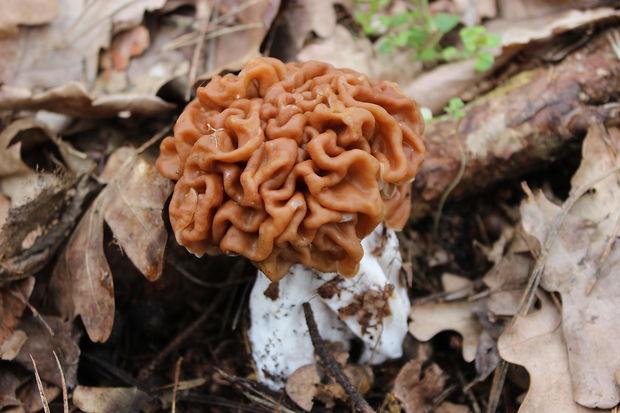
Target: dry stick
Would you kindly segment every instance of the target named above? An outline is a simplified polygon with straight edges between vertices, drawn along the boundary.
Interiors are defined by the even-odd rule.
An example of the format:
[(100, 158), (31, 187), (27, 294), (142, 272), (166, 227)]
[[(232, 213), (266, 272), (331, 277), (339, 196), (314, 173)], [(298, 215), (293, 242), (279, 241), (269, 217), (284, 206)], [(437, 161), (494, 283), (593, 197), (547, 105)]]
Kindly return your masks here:
[(36, 363), (31, 353), (29, 356), (32, 362), (34, 370), (36, 382), (39, 393), (41, 400), (43, 409), (45, 413), (50, 413), (50, 410), (47, 398), (46, 397), (41, 379), (37, 368)]
[(225, 294), (219, 293), (211, 303), (203, 312), (203, 313), (178, 335), (147, 365), (140, 370), (138, 377), (140, 381), (144, 381), (148, 379), (152, 373), (166, 357), (186, 340), (204, 323), (220, 304)]
[[(520, 302), (517, 314), (519, 316), (526, 316), (530, 308), (539, 285), (543, 274), (546, 261), (549, 253), (557, 236), (559, 230), (569, 212), (577, 201), (596, 184), (614, 174), (620, 170), (620, 166), (616, 166), (602, 175), (576, 189), (564, 203), (560, 212), (556, 215), (548, 232), (535, 265), (530, 275)], [(493, 380), (492, 389), (489, 398), (487, 413), (494, 413), (497, 409), (501, 392), (503, 388), (508, 367), (508, 363), (502, 359), (495, 372)], [(517, 317), (512, 317), (511, 326), (516, 322)]]
[(46, 329), (51, 337), (55, 336), (55, 333), (49, 324), (45, 320), (35, 307), (31, 305), (29, 301), (21, 292), (15, 291), (11, 291), (11, 295), (13, 296), (29, 308), (32, 314)]
[(62, 387), (63, 403), (63, 409), (64, 413), (69, 413), (68, 395), (66, 382), (64, 373), (61, 364), (57, 355), (55, 351), (53, 351), (53, 353), (60, 375)]
[(199, 61), (203, 51), (203, 47), (206, 39), (205, 38), (208, 28), (208, 24), (211, 17), (212, 9), (208, 2), (204, 0), (196, 2), (196, 17), (198, 21), (199, 36), (198, 41), (195, 47), (188, 76), (188, 82), (184, 100), (189, 101), (193, 87), (194, 82), (197, 73)]
[(136, 150), (138, 154), (143, 152), (155, 143), (163, 139), (174, 126), (175, 122), (174, 121), (169, 123), (158, 132), (141, 145), (141, 146)]
[(335, 360), (332, 354), (327, 349), (319, 333), (318, 328), (310, 304), (306, 301), (303, 305), (304, 314), (312, 343), (323, 364), (334, 378), (338, 384), (340, 384), (351, 398), (356, 409), (363, 412), (368, 413), (375, 412), (372, 408), (351, 383)]
[(172, 413), (176, 413), (176, 409), (177, 391), (178, 391), (180, 374), (181, 366), (183, 359), (183, 357), (179, 357), (178, 359), (175, 367), (174, 380), (172, 396), (172, 404), (171, 411)]

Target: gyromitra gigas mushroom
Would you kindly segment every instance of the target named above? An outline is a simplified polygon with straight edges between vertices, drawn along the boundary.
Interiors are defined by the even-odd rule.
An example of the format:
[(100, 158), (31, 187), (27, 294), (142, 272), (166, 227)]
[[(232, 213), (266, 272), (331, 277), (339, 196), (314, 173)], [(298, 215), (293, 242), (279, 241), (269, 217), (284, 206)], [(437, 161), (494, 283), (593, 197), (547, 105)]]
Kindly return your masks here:
[[(197, 91), (197, 97), (185, 109), (174, 127), (174, 135), (163, 140), (157, 166), (162, 175), (177, 181), (169, 208), (170, 221), (178, 242), (196, 255), (223, 253), (246, 255), (260, 270), (251, 298), (250, 338), (259, 373), (275, 388), (300, 365), (312, 362), (312, 347), (305, 353), (297, 342), (310, 343), (300, 304), (317, 295), (312, 304), (326, 339), (349, 340), (353, 333), (369, 344), (365, 359), (373, 362), (399, 356), (406, 329), (406, 313), (394, 306), (408, 307), (408, 298), (398, 279), (400, 260), (396, 236), (381, 226), (369, 239), (365, 256), (362, 241), (382, 223), (391, 228), (402, 229), (410, 212), (410, 185), (423, 158), (424, 148), (421, 138), (423, 123), (416, 104), (391, 83), (374, 80), (352, 70), (337, 69), (323, 62), (284, 63), (272, 58), (260, 58), (249, 61), (238, 75), (217, 76)], [(262, 294), (271, 282), (279, 282), (280, 298)], [(397, 324), (393, 337), (386, 339), (388, 324)], [(286, 304), (287, 309), (278, 317), (271, 317)], [(270, 318), (269, 326), (258, 326)]]

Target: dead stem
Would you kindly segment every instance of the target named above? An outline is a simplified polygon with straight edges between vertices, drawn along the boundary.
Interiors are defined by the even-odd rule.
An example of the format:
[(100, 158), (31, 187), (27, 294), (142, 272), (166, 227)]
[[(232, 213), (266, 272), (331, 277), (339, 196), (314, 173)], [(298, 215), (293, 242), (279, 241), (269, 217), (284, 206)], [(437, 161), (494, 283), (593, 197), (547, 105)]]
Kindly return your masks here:
[(172, 413), (176, 413), (176, 409), (177, 393), (179, 386), (179, 382), (181, 367), (183, 361), (183, 357), (179, 357), (177, 361), (175, 366), (174, 379), (172, 395), (172, 402), (171, 411)]
[(52, 351), (60, 374), (62, 388), (63, 402), (63, 412), (65, 413), (69, 413), (68, 394), (66, 382), (64, 373), (61, 364), (57, 355), (55, 351)]
[(36, 382), (39, 393), (41, 400), (44, 413), (50, 413), (50, 410), (47, 398), (46, 397), (41, 379), (37, 368), (36, 363), (31, 353), (29, 356), (32, 362), (34, 370)]
[(324, 366), (334, 378), (338, 384), (342, 386), (353, 402), (355, 409), (367, 413), (375, 412), (372, 408), (348, 379), (332, 355), (327, 349), (320, 335), (312, 309), (309, 303), (305, 301), (303, 308), (305, 317), (311, 340), (317, 354), (319, 355), (321, 362)]

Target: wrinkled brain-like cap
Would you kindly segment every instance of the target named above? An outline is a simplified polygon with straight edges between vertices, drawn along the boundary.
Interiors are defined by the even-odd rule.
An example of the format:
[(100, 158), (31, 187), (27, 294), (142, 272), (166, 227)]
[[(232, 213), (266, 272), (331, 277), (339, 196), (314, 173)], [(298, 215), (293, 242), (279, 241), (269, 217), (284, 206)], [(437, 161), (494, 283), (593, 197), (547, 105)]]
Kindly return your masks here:
[(352, 70), (334, 68), (329, 64), (314, 62), (285, 64), (274, 58), (258, 58), (247, 63), (238, 75), (216, 76), (205, 86), (198, 89), (196, 98), (185, 109), (176, 123), (173, 136), (162, 140), (157, 166), (162, 175), (177, 181), (169, 208), (170, 219), (177, 241), (196, 255), (224, 253), (245, 255), (274, 282), (281, 279), (292, 264), (301, 263), (324, 272), (338, 272), (346, 276), (356, 275), (363, 252), (360, 241), (381, 222), (401, 230), (410, 214), (410, 185), (423, 159), (424, 147), (422, 142), (423, 122), (416, 104), (391, 83), (374, 80)]

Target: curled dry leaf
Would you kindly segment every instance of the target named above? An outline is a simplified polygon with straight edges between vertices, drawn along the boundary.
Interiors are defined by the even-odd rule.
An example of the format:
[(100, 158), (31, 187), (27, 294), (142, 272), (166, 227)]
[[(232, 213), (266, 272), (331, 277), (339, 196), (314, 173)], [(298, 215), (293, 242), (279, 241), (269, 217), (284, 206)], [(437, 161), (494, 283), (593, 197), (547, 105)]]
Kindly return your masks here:
[(100, 179), (109, 183), (95, 200), (77, 226), (55, 268), (50, 284), (57, 307), (63, 316), (71, 318), (77, 315), (81, 316), (89, 336), (93, 341), (106, 341), (111, 331), (114, 315), (114, 296), (112, 274), (104, 253), (103, 238), (103, 221), (109, 225), (120, 246), (140, 272), (151, 281), (160, 277), (163, 263), (163, 256), (167, 235), (161, 215), (162, 208), (172, 188), (170, 182), (159, 175), (153, 166), (133, 149), (124, 147), (112, 154)]
[[(429, 340), (441, 331), (452, 330), (457, 332), (463, 336), (463, 358), (468, 362), (473, 361), (476, 354), (476, 350), (482, 329), (473, 311), (476, 302), (470, 302), (466, 300), (459, 300), (451, 302), (443, 302), (413, 305), (409, 315), (410, 319), (409, 328), (410, 333), (417, 339), (423, 341)], [(451, 283), (454, 276), (448, 277), (443, 276), (444, 289), (446, 282)], [(471, 281), (463, 278), (461, 283), (456, 284), (462, 288), (462, 285), (471, 284)], [(447, 288), (446, 291), (454, 291)]]
[(166, 102), (157, 96), (125, 94), (119, 94), (100, 96), (89, 93), (82, 83), (75, 81), (71, 81), (63, 85), (58, 86), (43, 92), (36, 92), (23, 88), (18, 88), (6, 85), (0, 86), (0, 110), (16, 109), (27, 110), (47, 110), (68, 115), (74, 117), (113, 117), (124, 113), (148, 116), (154, 116), (173, 109), (174, 105)]
[(16, 36), (19, 32), (18, 25), (39, 25), (47, 23), (55, 19), (58, 14), (58, 4), (56, 0), (5, 0), (0, 3), (0, 38)]
[(21, 403), (17, 397), (16, 392), (22, 381), (14, 372), (9, 369), (4, 369), (0, 373), (0, 410), (10, 406), (19, 406)]
[(423, 369), (422, 367), (424, 360), (414, 359), (406, 363), (401, 369), (396, 378), (393, 391), (396, 396), (401, 402), (402, 406), (406, 413), (414, 413), (426, 411), (431, 407), (433, 398), (443, 391), (446, 383), (446, 377), (440, 367), (433, 363)]
[(71, 321), (64, 321), (58, 317), (50, 316), (43, 316), (43, 320), (30, 316), (20, 322), (19, 328), (27, 334), (28, 338), (15, 360), (28, 370), (33, 372), (33, 366), (30, 356), (35, 359), (38, 372), (43, 380), (59, 387), (63, 386), (59, 370), (53, 352), (57, 353), (68, 388), (75, 386), (80, 353), (80, 349), (78, 344), (81, 334)]
[(28, 277), (25, 279), (11, 283), (0, 288), (0, 354), (4, 360), (12, 358), (5, 357), (5, 352), (9, 350), (4, 347), (5, 342), (11, 338), (15, 329), (17, 326), (26, 307), (26, 303), (34, 287), (35, 281), (34, 277)]
[[(593, 124), (583, 143), (582, 163), (572, 180), (573, 192), (584, 186), (591, 186), (591, 190), (579, 199), (568, 214), (552, 243), (545, 265), (541, 286), (546, 290), (559, 292), (562, 297), (562, 327), (568, 353), (568, 360), (572, 381), (574, 400), (584, 406), (595, 408), (612, 408), (620, 402), (620, 390), (615, 382), (614, 375), (620, 368), (620, 353), (617, 348), (620, 339), (618, 298), (620, 294), (620, 244), (617, 239), (620, 228), (620, 184), (619, 173), (612, 174), (603, 180), (599, 179), (620, 164), (620, 130), (613, 128), (608, 131), (601, 125)], [(561, 209), (539, 192), (522, 204), (521, 210), (524, 229), (543, 245), (553, 221)]]
[(526, 368), (530, 376), (530, 384), (529, 389), (519, 409), (519, 413), (579, 413), (594, 412), (594, 410), (582, 407), (573, 401), (572, 390), (573, 386), (569, 369), (566, 345), (563, 338), (560, 313), (547, 296), (543, 293), (538, 295), (541, 307), (527, 316), (517, 316), (515, 322), (503, 333), (498, 342), (499, 354), (508, 362), (520, 365)]
[[(500, 35), (502, 40), (502, 47), (505, 51), (537, 41), (548, 39), (558, 34), (603, 21), (620, 18), (620, 11), (607, 7), (585, 10), (568, 9), (564, 7), (557, 8), (557, 6), (549, 13), (534, 13), (528, 16), (525, 20), (516, 18), (512, 15), (505, 19), (492, 20), (486, 27), (491, 32)], [(541, 5), (545, 2), (537, 2)], [(520, 2), (510, 2), (515, 4)], [(546, 2), (549, 4), (555, 2)]]
[(1, 58), (6, 64), (0, 66), (0, 109), (44, 109), (76, 116), (115, 116), (118, 112), (127, 110), (135, 113), (154, 114), (172, 108), (169, 104), (154, 96), (114, 96), (109, 98), (93, 96), (89, 93), (97, 74), (100, 49), (108, 47), (113, 34), (117, 31), (139, 25), (145, 10), (153, 10), (163, 6), (166, 0), (117, 0), (101, 2), (85, 2), (81, 0), (59, 0), (59, 16), (46, 26), (21, 29), (18, 37), (0, 40)]
[(73, 403), (81, 410), (88, 413), (115, 413), (119, 412), (128, 413), (137, 413), (149, 407), (150, 403), (150, 399), (148, 395), (142, 391), (134, 387), (99, 387), (77, 386), (73, 393)]
[(146, 27), (140, 25), (117, 34), (113, 39), (110, 48), (105, 51), (101, 57), (101, 64), (104, 70), (104, 77), (109, 76), (109, 71), (113, 70), (118, 71), (125, 71), (129, 66), (130, 58), (141, 55), (149, 45), (150, 40), (149, 33)]
[[(189, 71), (191, 50), (190, 46), (175, 48), (170, 46), (177, 38), (187, 34), (187, 28), (175, 24), (172, 19), (164, 19), (149, 35), (150, 45), (138, 56), (126, 60), (122, 58), (122, 65), (117, 64), (109, 68), (97, 79), (94, 90), (97, 94), (116, 96), (120, 98), (124, 95), (141, 96), (154, 96), (168, 82), (186, 76)], [(121, 33), (124, 48), (129, 47), (124, 43), (139, 44), (145, 41), (144, 34), (140, 34), (146, 28), (139, 26), (130, 32), (135, 33), (137, 29), (141, 29), (137, 34)], [(106, 60), (102, 58), (104, 67), (106, 67)], [(147, 106), (143, 106), (138, 110), (143, 111)], [(144, 98), (140, 98), (141, 102), (147, 102)], [(182, 83), (186, 86), (187, 82), (185, 79)], [(126, 63), (126, 68), (120, 68)], [(116, 53), (112, 50), (112, 56)]]
[(298, 406), (307, 411), (311, 410), (313, 406), (313, 402), (314, 398), (318, 392), (317, 386), (321, 381), (317, 371), (316, 363), (302, 366), (293, 372), (286, 382), (286, 393)]

